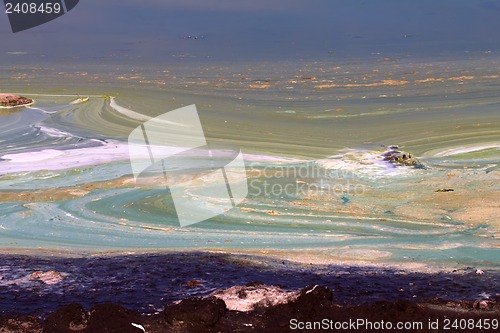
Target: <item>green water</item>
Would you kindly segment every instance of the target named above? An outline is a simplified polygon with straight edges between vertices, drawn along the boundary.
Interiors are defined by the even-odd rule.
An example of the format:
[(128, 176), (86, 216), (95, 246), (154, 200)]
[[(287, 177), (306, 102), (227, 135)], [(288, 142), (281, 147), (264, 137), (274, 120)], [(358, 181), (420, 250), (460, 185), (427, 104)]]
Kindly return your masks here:
[[(331, 260), (367, 260), (375, 262), (421, 262), (430, 264), (498, 266), (500, 250), (500, 167), (500, 65), (494, 57), (488, 59), (419, 63), (396, 61), (335, 63), (319, 62), (234, 64), (227, 66), (130, 67), (42, 68), (23, 67), (12, 69), (0, 66), (0, 85), (2, 91), (22, 94), (37, 101), (34, 108), (0, 112), (0, 187), (0, 245), (5, 248), (144, 249), (223, 249), (229, 251), (256, 251), (307, 250)], [(207, 139), (213, 143), (235, 144), (241, 147), (247, 167), (249, 195), (238, 207), (207, 221), (184, 228), (179, 226), (169, 191), (162, 189), (145, 189), (134, 186), (126, 145), (128, 134), (146, 119), (189, 104), (196, 104)], [(390, 145), (397, 145), (419, 159), (427, 168), (396, 167), (378, 157)], [(114, 96), (116, 104), (135, 112), (131, 117), (113, 108), (107, 95)], [(89, 102), (71, 105), (77, 94), (91, 97)], [(20, 162), (20, 153), (28, 153), (27, 162)], [(179, 162), (189, 170), (192, 159)], [(435, 192), (440, 189), (454, 189), (448, 192)]]

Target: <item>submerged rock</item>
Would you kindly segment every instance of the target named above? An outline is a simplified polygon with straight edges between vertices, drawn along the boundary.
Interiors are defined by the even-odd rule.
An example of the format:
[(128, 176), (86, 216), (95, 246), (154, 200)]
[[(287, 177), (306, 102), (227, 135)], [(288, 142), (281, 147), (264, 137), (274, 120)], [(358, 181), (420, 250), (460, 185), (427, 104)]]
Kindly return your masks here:
[(0, 94), (0, 107), (13, 107), (24, 106), (32, 104), (34, 101), (31, 99), (21, 96), (19, 96), (11, 94)]
[(37, 271), (30, 274), (30, 278), (34, 280), (38, 280), (46, 284), (53, 285), (51, 284), (56, 284), (62, 281), (63, 280), (63, 276), (60, 272), (52, 271), (42, 272), (44, 271)]
[(426, 167), (414, 157), (410, 153), (400, 150), (398, 146), (389, 146), (387, 151), (382, 154), (383, 160), (388, 162), (396, 166), (407, 166), (420, 169), (425, 169)]

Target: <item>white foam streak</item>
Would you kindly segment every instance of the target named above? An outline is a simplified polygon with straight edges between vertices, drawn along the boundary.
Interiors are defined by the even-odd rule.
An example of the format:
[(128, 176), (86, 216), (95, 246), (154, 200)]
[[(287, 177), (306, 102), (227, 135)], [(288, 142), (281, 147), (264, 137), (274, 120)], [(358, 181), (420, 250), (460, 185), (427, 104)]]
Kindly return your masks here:
[(15, 163), (28, 163), (40, 161), (44, 160), (53, 159), (63, 154), (63, 152), (58, 150), (50, 149), (46, 149), (41, 151), (36, 152), (32, 152), (13, 154), (8, 154), (1, 156), (1, 158), (10, 162)]
[(44, 126), (35, 126), (42, 132), (52, 137), (62, 138), (65, 137), (77, 137), (72, 134), (68, 132), (63, 131), (58, 129), (53, 128)]
[(123, 114), (130, 118), (131, 118), (143, 121), (147, 121), (151, 119), (151, 117), (144, 115), (134, 111), (121, 106), (117, 104), (114, 97), (110, 97), (110, 107), (117, 111), (118, 112)]
[[(126, 144), (116, 143), (108, 143), (101, 146), (67, 150), (47, 149), (37, 151), (4, 155), (0, 157), (7, 161), (0, 161), (0, 174), (23, 172), (28, 172), (42, 170), (60, 170), (86, 166), (102, 164), (128, 159), (128, 148)], [(44, 163), (33, 163), (41, 161)]]
[(500, 149), (500, 143), (493, 143), (495, 144), (482, 145), (478, 146), (466, 147), (457, 147), (445, 150), (434, 154), (435, 157), (444, 157), (451, 156), (468, 153), (475, 152), (483, 150), (496, 148)]
[[(137, 148), (124, 142), (111, 141), (107, 141), (96, 147), (89, 147), (65, 150), (49, 149), (45, 149), (38, 151), (0, 155), (4, 161), (0, 161), (0, 174), (16, 173), (21, 172), (29, 172), (41, 170), (59, 170), (68, 169), (86, 166), (92, 166), (121, 161), (129, 161), (130, 157), (129, 153), (131, 149), (144, 153), (134, 157), (138, 159), (150, 160), (150, 157), (146, 150)], [(248, 162), (293, 162), (297, 160), (260, 155), (245, 154), (244, 159)], [(178, 147), (160, 146), (152, 147), (159, 158), (171, 156), (183, 150)], [(200, 154), (199, 150), (193, 149), (189, 155), (193, 157), (207, 155), (205, 154)], [(222, 151), (216, 151), (214, 156), (224, 156), (229, 153)], [(54, 135), (59, 134), (55, 131)]]
[(154, 118), (144, 115), (132, 110), (128, 109), (117, 104), (114, 97), (110, 97), (110, 107), (120, 113), (125, 115), (130, 118), (140, 120), (146, 122), (153, 119), (155, 124), (159, 124), (172, 125), (178, 127), (190, 127), (182, 122), (175, 122), (167, 120), (162, 116)]

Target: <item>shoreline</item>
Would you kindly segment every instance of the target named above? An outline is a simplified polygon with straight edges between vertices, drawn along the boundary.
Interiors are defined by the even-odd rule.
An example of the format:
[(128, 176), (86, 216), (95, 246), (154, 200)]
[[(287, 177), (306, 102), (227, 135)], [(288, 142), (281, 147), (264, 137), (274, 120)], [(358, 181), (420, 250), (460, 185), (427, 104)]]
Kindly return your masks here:
[(206, 297), (217, 290), (258, 282), (268, 286), (278, 286), (286, 292), (296, 291), (310, 285), (324, 286), (332, 291), (335, 304), (343, 306), (362, 306), (383, 302), (431, 303), (436, 300), (455, 303), (473, 304), (479, 301), (498, 302), (500, 298), (498, 291), (499, 271), (466, 267), (440, 272), (423, 272), (400, 269), (396, 267), (335, 264), (304, 264), (275, 258), (223, 253), (194, 251), (160, 253), (112, 255), (91, 255), (76, 257), (68, 257), (1, 254), (0, 277), (0, 317), (30, 315), (43, 318), (65, 304), (80, 303), (86, 310), (101, 303), (113, 303), (146, 315), (156, 315), (162, 312), (165, 306), (187, 298)]
[[(202, 247), (189, 249), (183, 248), (109, 248), (105, 249), (60, 247), (48, 248), (2, 247), (0, 251), (0, 257), (9, 256), (21, 256), (48, 259), (52, 258), (63, 259), (74, 259), (90, 257), (101, 258), (123, 258), (130, 256), (194, 255), (200, 253), (211, 255), (231, 256), (236, 259), (257, 265), (272, 266), (273, 263), (285, 261), (297, 267), (307, 267), (311, 265), (328, 266), (326, 265), (379, 269), (387, 269), (411, 272), (416, 272), (429, 274), (448, 273), (463, 269), (463, 267), (474, 268), (500, 273), (500, 266), (492, 266), (490, 262), (479, 265), (473, 265), (469, 262), (462, 263), (454, 261), (447, 262), (439, 261), (422, 261), (410, 260), (402, 262), (383, 256), (360, 256), (356, 258), (352, 256), (346, 256), (342, 257), (328, 252), (331, 248), (312, 248), (299, 250), (275, 248), (261, 249), (250, 248), (246, 249), (207, 247)], [(353, 251), (363, 251), (353, 249)]]

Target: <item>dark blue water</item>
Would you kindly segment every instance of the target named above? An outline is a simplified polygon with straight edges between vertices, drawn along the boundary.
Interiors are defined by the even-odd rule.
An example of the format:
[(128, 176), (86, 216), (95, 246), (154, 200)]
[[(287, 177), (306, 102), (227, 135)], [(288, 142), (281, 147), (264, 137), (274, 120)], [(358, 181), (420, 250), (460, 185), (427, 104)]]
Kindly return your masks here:
[(118, 63), (170, 63), (191, 61), (221, 62), (328, 59), (335, 61), (357, 58), (390, 57), (404, 57), (417, 58), (428, 57), (461, 58), (499, 51), (500, 41), (500, 5), (495, 1), (410, 1), (406, 0), (376, 1), (304, 0), (282, 1), (275, 0), (241, 1), (182, 1), (82, 0), (75, 9), (58, 19), (30, 30), (14, 34), (10, 30), (6, 14), (0, 13), (0, 62), (5, 65), (32, 63), (103, 63), (112, 65)]

